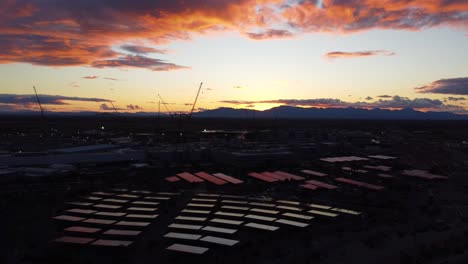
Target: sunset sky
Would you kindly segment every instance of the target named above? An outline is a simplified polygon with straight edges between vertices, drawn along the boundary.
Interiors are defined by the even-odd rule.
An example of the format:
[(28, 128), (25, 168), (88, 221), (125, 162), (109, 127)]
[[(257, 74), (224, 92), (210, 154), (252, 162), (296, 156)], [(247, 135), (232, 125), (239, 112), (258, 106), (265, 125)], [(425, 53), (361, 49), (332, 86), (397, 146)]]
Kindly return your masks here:
[(225, 107), (246, 108), (261, 110), (280, 105), (311, 107), (353, 107), (398, 109), (409, 107), (423, 111), (446, 111), (468, 114), (468, 0), (208, 0), (76, 0), (0, 0), (0, 111), (37, 110), (32, 86), (36, 86), (45, 108), (49, 111), (113, 111), (111, 102), (121, 112), (158, 112), (158, 92), (172, 111), (186, 111), (190, 109), (200, 82), (204, 83), (197, 110)]

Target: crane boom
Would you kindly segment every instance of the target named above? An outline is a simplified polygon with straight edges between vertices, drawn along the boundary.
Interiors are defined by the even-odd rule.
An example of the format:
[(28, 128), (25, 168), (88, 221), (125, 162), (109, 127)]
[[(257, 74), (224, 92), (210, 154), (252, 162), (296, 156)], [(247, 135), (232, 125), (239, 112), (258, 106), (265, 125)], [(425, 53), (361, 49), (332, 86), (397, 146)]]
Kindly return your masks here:
[(192, 106), (192, 108), (189, 115), (189, 117), (190, 119), (195, 108), (199, 95), (200, 92), (203, 84), (203, 82), (201, 82), (199, 88), (194, 102)]
[(161, 102), (165, 107), (167, 112), (168, 112), (171, 117), (173, 117), (173, 115), (171, 111), (169, 109), (167, 105), (164, 101), (162, 97), (161, 97), (159, 93), (158, 92), (158, 96)]
[(36, 89), (34, 85), (33, 87), (35, 94), (37, 102), (40, 108), (41, 114), (41, 118), (44, 118), (44, 114), (43, 110), (38, 94)]

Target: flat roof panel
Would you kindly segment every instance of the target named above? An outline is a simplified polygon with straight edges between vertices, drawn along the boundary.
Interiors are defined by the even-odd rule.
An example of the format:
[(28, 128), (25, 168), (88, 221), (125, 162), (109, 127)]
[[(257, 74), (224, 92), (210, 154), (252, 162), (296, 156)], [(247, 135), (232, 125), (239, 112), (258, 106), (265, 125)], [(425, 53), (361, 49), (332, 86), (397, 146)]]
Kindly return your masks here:
[(126, 203), (130, 200), (116, 199), (105, 199), (101, 201), (106, 202), (121, 203)]
[(52, 218), (58, 220), (71, 221), (76, 222), (84, 220), (85, 218), (73, 216), (67, 215), (58, 215), (60, 216), (56, 216)]
[(233, 206), (228, 205), (225, 205), (221, 206), (221, 208), (226, 209), (241, 210), (247, 210), (251, 209), (249, 207)]
[(181, 194), (177, 192), (157, 192), (157, 194), (161, 195), (165, 195), (176, 196)]
[(265, 207), (275, 207), (276, 205), (277, 204), (265, 203), (255, 202), (251, 202), (248, 204), (253, 205)]
[(134, 242), (130, 241), (112, 240), (100, 239), (95, 241), (90, 245), (101, 246), (120, 247), (127, 247), (131, 245)]
[(73, 227), (69, 227), (63, 230), (71, 232), (88, 233), (95, 233), (100, 231), (102, 229), (98, 228), (83, 227), (79, 226), (71, 226)]
[(325, 209), (325, 210), (333, 208), (331, 206), (323, 205), (312, 203), (310, 204), (309, 205), (309, 206), (314, 208)]
[(152, 196), (148, 196), (143, 199), (156, 200), (169, 200), (172, 198), (168, 197)]
[(210, 214), (211, 212), (212, 211), (202, 210), (197, 210), (183, 209), (182, 212), (187, 213), (202, 214)]
[(202, 226), (198, 225), (194, 225), (178, 224), (172, 224), (168, 226), (171, 228), (188, 229), (194, 230), (198, 230), (202, 228)]
[(261, 174), (268, 177), (276, 179), (280, 181), (284, 181), (288, 179), (287, 177), (281, 175), (275, 174), (271, 172), (261, 172), (263, 173), (259, 173)]
[(216, 173), (212, 175), (215, 176), (224, 180), (231, 183), (235, 184), (239, 184), (243, 183), (243, 181), (228, 175), (226, 175), (222, 173)]
[(82, 214), (92, 214), (96, 212), (97, 211), (92, 210), (76, 209), (69, 209), (65, 211), (75, 213)]
[(192, 201), (196, 201), (209, 202), (216, 202), (217, 200), (218, 199), (213, 199), (197, 198), (192, 198)]
[(232, 234), (238, 231), (234, 229), (224, 228), (222, 228), (210, 226), (206, 226), (202, 228), (202, 230), (216, 232), (221, 233)]
[(340, 177), (341, 178), (335, 178), (335, 180), (341, 182), (346, 183), (357, 186), (362, 187), (369, 189), (376, 190), (380, 190), (384, 189), (384, 187), (367, 183), (359, 181), (349, 179)]
[(122, 207), (122, 206), (113, 205), (103, 204), (96, 204), (92, 206), (98, 208), (113, 209), (118, 209)]
[(222, 200), (221, 202), (225, 203), (240, 204), (246, 204), (249, 202), (245, 201), (231, 200)]
[(303, 211), (303, 209), (302, 208), (287, 206), (278, 205), (280, 206), (276, 206), (276, 208), (278, 208), (288, 210), (299, 211)]
[(181, 239), (192, 240), (197, 240), (201, 238), (203, 236), (195, 234), (178, 233), (174, 232), (170, 232), (166, 234), (165, 233), (164, 237), (171, 238)]
[(219, 194), (211, 194), (201, 193), (196, 194), (199, 196), (208, 197), (218, 197), (221, 195)]
[(318, 187), (314, 185), (310, 184), (302, 184), (304, 185), (299, 185), (303, 188), (310, 189), (310, 190), (314, 190), (318, 189)]
[(372, 155), (368, 156), (368, 157), (376, 159), (387, 160), (392, 159), (396, 159), (396, 157), (383, 155)]
[(84, 197), (84, 199), (93, 200), (95, 201), (103, 199), (102, 197), (91, 196), (88, 196)]
[(206, 221), (207, 218), (201, 217), (196, 217), (182, 216), (178, 216), (174, 219), (180, 220), (195, 221)]
[(258, 173), (252, 172), (247, 175), (261, 180), (266, 182), (270, 182), (269, 183), (278, 181), (277, 179), (266, 176)]
[(335, 189), (339, 187), (337, 186), (325, 183), (320, 181), (313, 180), (309, 180), (305, 182), (308, 183), (309, 183), (316, 186), (328, 189)]
[(110, 225), (115, 223), (116, 221), (104, 219), (89, 218), (83, 221), (83, 222), (95, 224)]
[(280, 228), (276, 226), (267, 225), (256, 223), (251, 222), (247, 224), (245, 224), (245, 226), (259, 229), (271, 231), (274, 231)]
[(278, 214), (279, 212), (280, 211), (273, 210), (269, 210), (258, 208), (253, 208), (251, 209), (250, 210), (250, 211), (263, 213), (268, 214)]
[(309, 225), (310, 224), (294, 221), (283, 219), (279, 219), (275, 221), (275, 222), (284, 224), (294, 226), (301, 227), (305, 227)]
[(155, 202), (139, 201), (133, 201), (132, 204), (147, 205), (158, 205), (159, 203), (160, 202)]
[(214, 218), (209, 221), (213, 222), (226, 224), (235, 225), (239, 225), (243, 223), (243, 221), (239, 221), (224, 219), (218, 218)]
[(299, 205), (300, 203), (301, 202), (286, 200), (277, 200), (278, 203), (281, 203), (295, 205)]
[(141, 232), (142, 231), (128, 230), (122, 230), (110, 229), (105, 232), (102, 234), (109, 235), (114, 235), (131, 236), (136, 236), (140, 234)]
[(204, 204), (192, 203), (188, 203), (187, 206), (198, 207), (207, 207), (209, 208), (214, 207), (214, 204)]
[(219, 244), (223, 245), (232, 246), (238, 243), (240, 241), (235, 240), (218, 237), (210, 236), (206, 236), (201, 239), (201, 241), (202, 241)]
[(306, 173), (306, 174), (315, 176), (319, 177), (323, 177), (327, 176), (327, 174), (311, 170), (310, 170), (304, 169), (306, 170), (301, 170), (301, 172)]
[(93, 203), (83, 202), (69, 202), (66, 204), (70, 204), (78, 206), (85, 206), (85, 207), (93, 205)]
[(115, 212), (111, 212), (99, 211), (94, 214), (96, 215), (108, 216), (113, 217), (121, 217), (125, 215), (127, 213)]
[(135, 211), (139, 211), (152, 212), (156, 211), (158, 208), (141, 207), (130, 207), (126, 209), (128, 210)]
[(297, 180), (302, 180), (306, 179), (304, 177), (289, 173), (281, 171), (276, 171), (272, 173), (286, 177), (290, 179)]
[(243, 214), (235, 213), (220, 211), (215, 212), (216, 215), (222, 215), (236, 217), (242, 217), (245, 215)]
[(203, 182), (204, 180), (192, 174), (187, 172), (182, 172), (184, 173), (178, 173), (177, 176), (191, 183), (196, 183)]
[(82, 245), (87, 244), (95, 240), (94, 238), (76, 237), (67, 236), (63, 236), (52, 241), (62, 243), (80, 244)]
[(145, 214), (129, 214), (124, 217), (133, 218), (140, 218), (149, 219), (153, 219), (158, 217), (158, 214), (147, 215)]
[(357, 211), (347, 209), (337, 208), (333, 208), (330, 210), (342, 213), (350, 214), (355, 215), (360, 215), (361, 213)]
[(96, 195), (111, 196), (115, 195), (115, 193), (100, 192), (92, 192), (92, 194)]
[(180, 244), (174, 244), (165, 249), (183, 252), (195, 254), (202, 254), (206, 252), (209, 248), (193, 246)]
[(314, 214), (325, 216), (331, 217), (335, 217), (339, 215), (338, 214), (327, 212), (316, 210), (310, 210), (307, 212)]
[(277, 218), (261, 216), (260, 215), (248, 214), (244, 216), (247, 218), (249, 218), (258, 220), (267, 221), (271, 221), (269, 222), (276, 220)]
[(131, 226), (144, 227), (150, 225), (150, 222), (144, 222), (128, 221), (120, 221), (116, 223), (116, 225), (127, 226)]
[(228, 182), (224, 180), (217, 177), (211, 175), (205, 172), (197, 172), (199, 173), (195, 173), (195, 175), (207, 181), (217, 185), (223, 185), (228, 183)]
[(281, 214), (284, 216), (296, 218), (308, 220), (315, 218), (312, 216), (305, 215), (301, 214), (289, 213), (283, 213), (285, 214)]
[(171, 177), (166, 177), (165, 179), (170, 182), (175, 182), (180, 181), (180, 178), (176, 177), (178, 176), (173, 176)]
[(237, 195), (222, 195), (223, 198), (227, 198), (240, 199), (246, 199), (246, 198), (245, 196)]
[(116, 196), (127, 198), (139, 198), (139, 196), (130, 194), (119, 194)]

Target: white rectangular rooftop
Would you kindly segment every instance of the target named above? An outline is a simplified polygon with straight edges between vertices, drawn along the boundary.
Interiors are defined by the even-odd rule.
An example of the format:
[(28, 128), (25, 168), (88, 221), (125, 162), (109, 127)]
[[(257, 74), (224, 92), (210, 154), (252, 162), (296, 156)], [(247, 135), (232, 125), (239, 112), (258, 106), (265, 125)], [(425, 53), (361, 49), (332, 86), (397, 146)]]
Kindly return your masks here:
[(243, 221), (239, 221), (224, 219), (218, 218), (214, 218), (209, 221), (213, 222), (226, 224), (235, 225), (239, 225), (243, 223)]
[(201, 238), (203, 236), (195, 234), (180, 233), (174, 232), (170, 232), (166, 234), (165, 233), (164, 237), (180, 239), (193, 240), (197, 240)]
[(198, 230), (202, 228), (202, 226), (198, 225), (193, 225), (177, 224), (172, 224), (168, 226), (171, 228), (188, 229), (194, 230)]
[(119, 221), (119, 222), (115, 224), (117, 225), (126, 226), (131, 226), (144, 227), (149, 225), (151, 223), (149, 222), (144, 222), (128, 221)]
[(288, 213), (284, 213), (283, 216), (285, 216), (289, 217), (302, 219), (309, 220), (315, 218), (312, 216), (304, 215), (300, 214)]
[(250, 211), (263, 213), (268, 214), (278, 214), (279, 212), (280, 211), (273, 210), (269, 210), (257, 208), (253, 208), (251, 209), (250, 210)]
[(71, 232), (88, 233), (95, 233), (100, 231), (102, 229), (98, 228), (94, 228), (78, 226), (71, 226), (73, 227), (69, 227), (63, 230)]
[(206, 252), (209, 248), (193, 246), (180, 244), (174, 244), (170, 246), (166, 249), (170, 250), (183, 252), (195, 254), (202, 254)]
[(305, 223), (294, 221), (283, 219), (279, 219), (275, 221), (275, 222), (284, 224), (289, 225), (300, 227), (304, 227), (309, 226), (307, 225), (309, 224)]
[(131, 236), (136, 236), (140, 234), (141, 232), (142, 231), (128, 230), (122, 230), (110, 229), (105, 232), (102, 234), (109, 235), (114, 235)]
[(207, 218), (201, 217), (196, 217), (182, 216), (178, 216), (174, 219), (180, 220), (195, 221), (206, 221)]
[(101, 246), (120, 247), (127, 247), (131, 245), (134, 242), (130, 241), (112, 240), (100, 239), (95, 241), (90, 245)]
[(222, 215), (236, 217), (242, 217), (245, 215), (243, 214), (235, 213), (220, 211), (215, 212), (216, 215)]
[(153, 214), (149, 215), (145, 214), (129, 214), (124, 217), (131, 218), (135, 218), (152, 219), (157, 218), (158, 216), (157, 214)]
[(210, 226), (206, 226), (202, 228), (202, 230), (216, 232), (221, 233), (232, 234), (238, 231), (234, 229), (224, 228), (222, 228)]
[(182, 212), (186, 213), (201, 214), (210, 214), (211, 212), (212, 211), (204, 210), (195, 210), (187, 209), (183, 209)]
[(267, 225), (256, 223), (251, 222), (247, 224), (245, 224), (245, 226), (259, 229), (271, 231), (274, 231), (280, 228), (276, 226)]
[(202, 241), (219, 244), (223, 245), (232, 246), (238, 243), (240, 241), (229, 239), (223, 238), (211, 236), (206, 236), (199, 240), (201, 240)]
[(112, 217), (121, 217), (127, 214), (125, 213), (118, 212), (114, 212), (98, 211), (100, 212), (96, 212), (95, 215), (109, 216)]

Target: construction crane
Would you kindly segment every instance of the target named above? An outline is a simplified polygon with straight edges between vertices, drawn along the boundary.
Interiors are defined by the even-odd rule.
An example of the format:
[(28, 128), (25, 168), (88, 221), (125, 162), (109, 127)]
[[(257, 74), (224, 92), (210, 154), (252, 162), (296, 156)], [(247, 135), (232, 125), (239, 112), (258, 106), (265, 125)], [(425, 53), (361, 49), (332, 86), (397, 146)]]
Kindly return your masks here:
[(203, 84), (203, 82), (201, 82), (197, 92), (197, 94), (195, 98), (195, 100), (192, 106), (192, 108), (188, 116), (188, 119), (191, 119), (192, 115), (196, 105), (199, 95), (200, 92)]
[(44, 113), (39, 97), (36, 89), (34, 85), (33, 88), (33, 89), (35, 93), (36, 99), (40, 109), (41, 113), (41, 118), (44, 119)]
[(167, 105), (164, 101), (160, 94), (158, 94), (158, 96), (161, 102), (165, 107), (171, 118), (184, 119), (191, 119), (191, 118), (196, 106), (200, 92), (202, 88), (203, 82), (199, 84), (199, 86), (194, 102), (192, 105), (191, 111), (187, 114), (188, 113), (174, 113), (170, 111)]
[(160, 101), (165, 107), (167, 112), (171, 117), (172, 119), (174, 116), (174, 115), (169, 109), (167, 105), (159, 93), (158, 92), (158, 96), (160, 100)]

